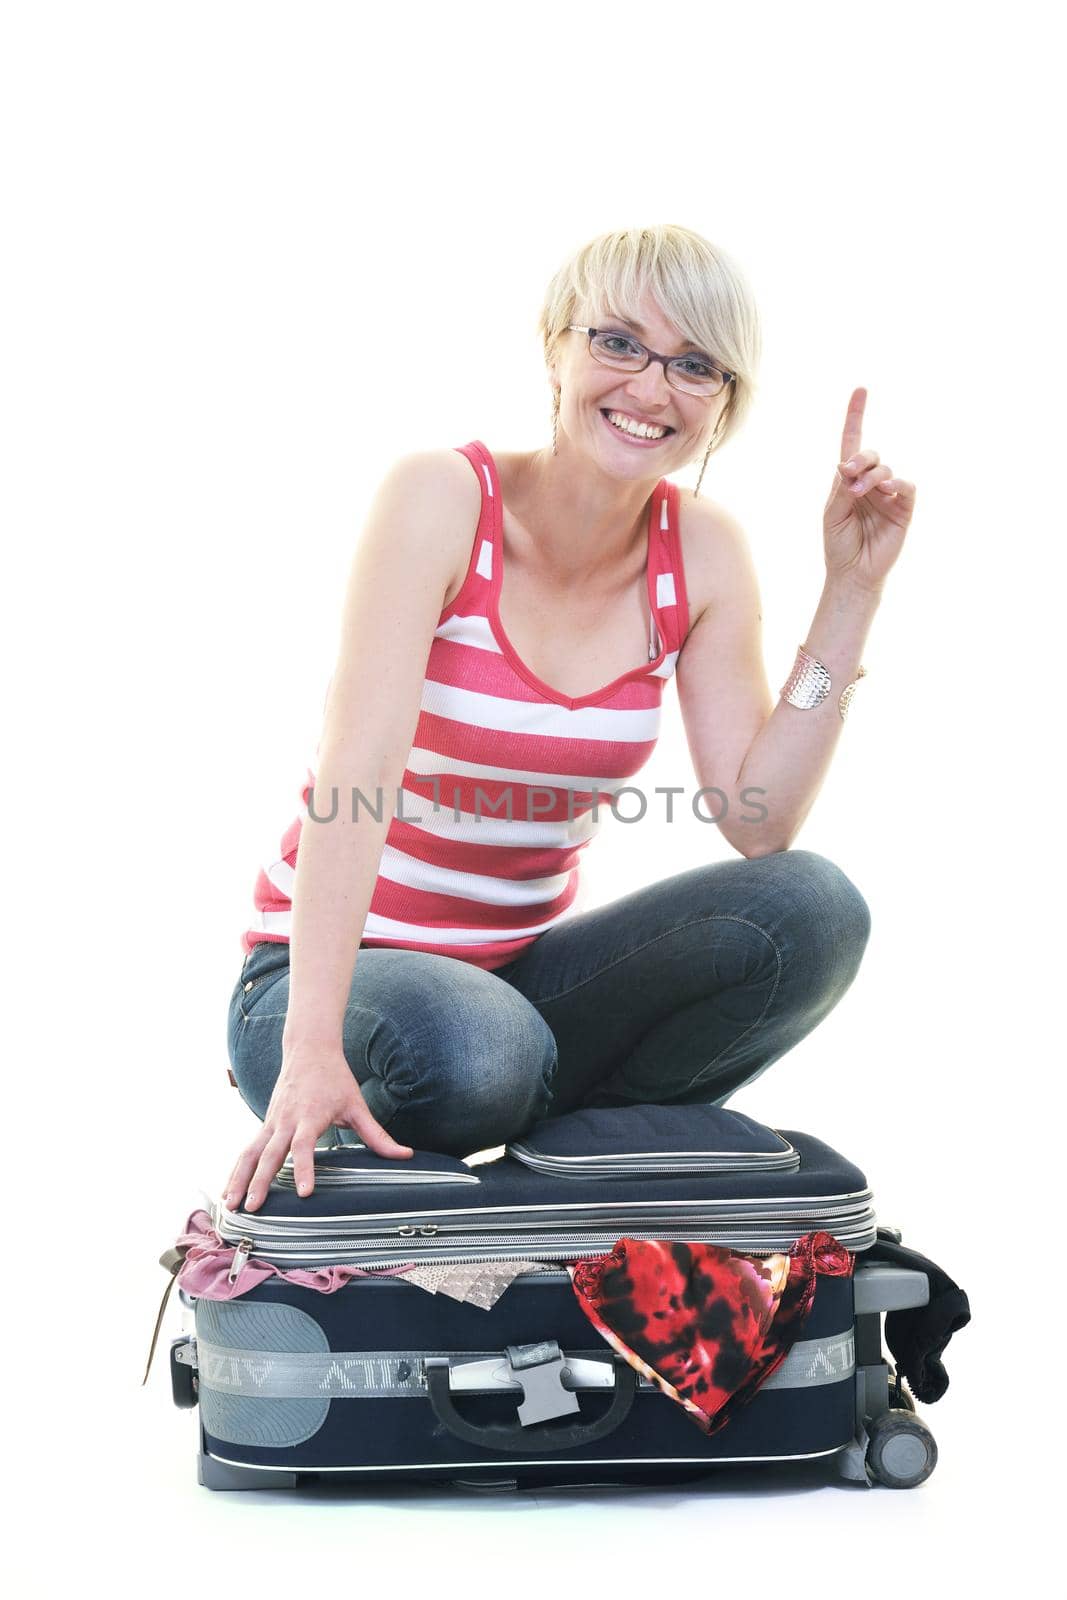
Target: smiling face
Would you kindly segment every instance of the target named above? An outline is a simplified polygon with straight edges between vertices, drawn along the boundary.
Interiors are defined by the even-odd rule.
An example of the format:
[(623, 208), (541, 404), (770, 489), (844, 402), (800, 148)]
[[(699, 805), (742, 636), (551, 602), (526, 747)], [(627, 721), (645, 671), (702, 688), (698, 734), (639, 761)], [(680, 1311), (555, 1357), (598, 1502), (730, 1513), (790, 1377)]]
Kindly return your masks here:
[[(623, 478), (659, 477), (683, 466), (704, 452), (730, 394), (729, 384), (713, 399), (684, 393), (669, 384), (662, 363), (652, 361), (642, 373), (617, 371), (597, 361), (590, 353), (586, 335), (570, 331), (562, 336), (549, 376), (560, 391), (559, 442), (591, 457), (604, 472)], [(666, 317), (648, 289), (640, 298), (636, 323), (609, 315), (603, 308), (577, 307), (574, 321), (596, 327), (635, 335), (646, 347), (670, 356), (699, 351)], [(671, 431), (657, 438), (627, 434), (615, 424), (622, 418)], [(714, 352), (698, 352), (715, 359)]]

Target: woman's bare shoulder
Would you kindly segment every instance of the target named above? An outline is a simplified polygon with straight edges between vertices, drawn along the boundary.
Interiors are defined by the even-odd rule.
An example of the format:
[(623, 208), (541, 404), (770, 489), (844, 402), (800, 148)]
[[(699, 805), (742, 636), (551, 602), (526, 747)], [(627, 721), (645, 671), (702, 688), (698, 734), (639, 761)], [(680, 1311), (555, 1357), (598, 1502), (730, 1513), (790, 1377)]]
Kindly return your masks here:
[(481, 479), (471, 461), (455, 448), (434, 448), (410, 452), (395, 459), (388, 474), (398, 494), (399, 502), (410, 514), (448, 564), (448, 579), (443, 605), (449, 604), (461, 588), (466, 576), (473, 542), (481, 514), (482, 498)]
[(390, 470), (398, 482), (410, 485), (414, 493), (437, 488), (447, 497), (447, 503), (464, 512), (481, 504), (481, 489), (477, 471), (469, 459), (456, 449), (443, 447), (409, 452), (395, 459)]
[(731, 592), (732, 575), (737, 572), (740, 558), (743, 565), (748, 563), (747, 539), (741, 524), (726, 508), (703, 495), (695, 497), (691, 489), (681, 488), (679, 492), (679, 529), (692, 627), (713, 599), (720, 600)]

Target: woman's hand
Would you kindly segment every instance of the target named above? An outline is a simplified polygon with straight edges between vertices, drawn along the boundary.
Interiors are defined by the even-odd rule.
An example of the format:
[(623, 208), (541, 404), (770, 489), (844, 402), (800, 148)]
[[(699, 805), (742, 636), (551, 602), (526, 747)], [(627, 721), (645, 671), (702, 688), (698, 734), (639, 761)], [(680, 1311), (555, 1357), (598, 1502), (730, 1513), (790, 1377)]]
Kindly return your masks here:
[(866, 388), (857, 388), (851, 396), (842, 437), (842, 457), (824, 513), (824, 544), (828, 578), (845, 580), (860, 588), (879, 594), (889, 571), (899, 555), (914, 510), (915, 484), (893, 476), (890, 468), (880, 463), (877, 451), (861, 449), (862, 420), (867, 396)]
[(314, 1150), (317, 1137), (333, 1124), (355, 1129), (369, 1149), (387, 1158), (411, 1158), (413, 1149), (397, 1143), (372, 1116), (340, 1046), (306, 1045), (283, 1048), (283, 1064), (260, 1131), (240, 1156), (225, 1187), (225, 1205), (234, 1210), (244, 1197), (245, 1212), (255, 1211), (263, 1201), (272, 1180), (292, 1150), (296, 1190), (302, 1197), (311, 1194), (314, 1183)]

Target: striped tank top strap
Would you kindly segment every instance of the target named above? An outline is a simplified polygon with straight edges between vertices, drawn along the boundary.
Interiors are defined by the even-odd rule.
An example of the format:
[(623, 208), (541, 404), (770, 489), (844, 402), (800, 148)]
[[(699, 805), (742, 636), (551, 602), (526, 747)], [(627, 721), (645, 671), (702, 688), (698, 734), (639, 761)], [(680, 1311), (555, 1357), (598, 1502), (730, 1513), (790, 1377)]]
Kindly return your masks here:
[(655, 556), (656, 599), (668, 651), (679, 651), (684, 643), (689, 627), (688, 602), (679, 525), (680, 492), (676, 484), (664, 478), (656, 491), (660, 498)]
[(479, 440), (454, 448), (469, 460), (481, 486), (481, 508), (467, 569), (462, 586), (441, 616), (441, 623), (455, 614), (468, 615), (475, 611), (484, 615), (493, 576), (495, 531), (499, 516), (498, 495), (487, 451)]

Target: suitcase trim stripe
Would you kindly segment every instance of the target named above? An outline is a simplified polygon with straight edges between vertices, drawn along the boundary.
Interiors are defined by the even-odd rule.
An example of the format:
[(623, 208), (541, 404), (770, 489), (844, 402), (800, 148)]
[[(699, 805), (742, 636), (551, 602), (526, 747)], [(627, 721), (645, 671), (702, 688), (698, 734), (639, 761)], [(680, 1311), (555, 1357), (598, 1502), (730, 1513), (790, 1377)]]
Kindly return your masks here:
[[(465, 1393), (522, 1393), (522, 1385), (509, 1375), (507, 1357), (499, 1351), (341, 1351), (281, 1352), (217, 1344), (198, 1337), (192, 1350), (182, 1359), (198, 1366), (201, 1397), (205, 1390), (261, 1398), (309, 1399), (426, 1398), (424, 1360), (431, 1355), (450, 1359), (450, 1390)], [(855, 1342), (852, 1330), (795, 1343), (778, 1369), (760, 1387), (765, 1390), (809, 1388), (853, 1378), (855, 1371)], [(569, 1352), (565, 1357), (573, 1391), (613, 1387), (612, 1366), (603, 1348)], [(638, 1378), (638, 1388), (656, 1389), (650, 1378)]]
[(554, 1461), (542, 1456), (528, 1459), (502, 1458), (494, 1460), (464, 1460), (392, 1465), (348, 1466), (297, 1464), (290, 1468), (232, 1459), (219, 1455), (205, 1446), (202, 1452), (209, 1459), (245, 1472), (263, 1472), (277, 1477), (280, 1471), (303, 1475), (311, 1473), (374, 1474), (378, 1475), (393, 1472), (439, 1472), (457, 1469), (484, 1469), (499, 1475), (503, 1467), (531, 1467), (555, 1471), (575, 1467), (633, 1466), (643, 1468), (665, 1465), (682, 1465), (704, 1467), (710, 1471), (720, 1465), (736, 1465), (754, 1462), (804, 1461), (837, 1455), (843, 1446), (836, 1446), (812, 1452), (709, 1457), (705, 1455), (568, 1458)]

